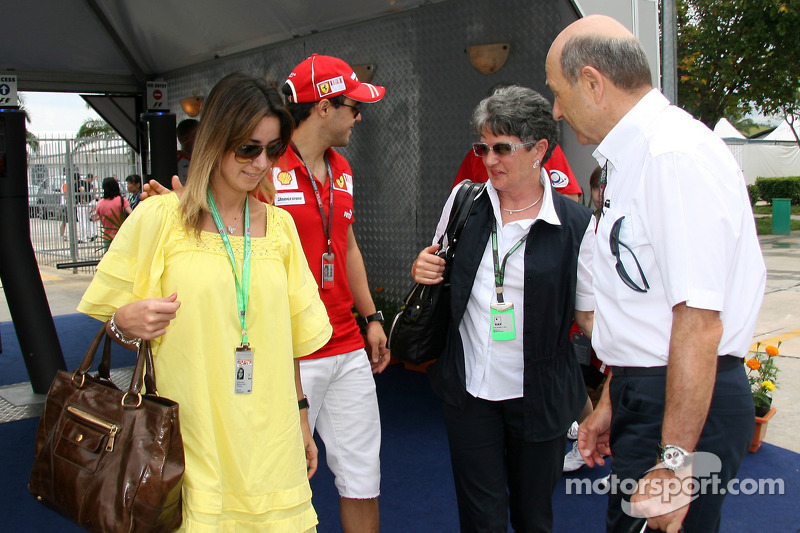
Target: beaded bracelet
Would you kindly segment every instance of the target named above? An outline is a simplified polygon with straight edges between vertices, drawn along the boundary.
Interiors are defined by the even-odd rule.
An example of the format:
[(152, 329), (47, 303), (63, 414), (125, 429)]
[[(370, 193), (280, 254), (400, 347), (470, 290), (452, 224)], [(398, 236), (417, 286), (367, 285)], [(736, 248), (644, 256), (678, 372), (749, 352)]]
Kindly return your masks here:
[(114, 313), (111, 318), (109, 322), (109, 326), (112, 332), (119, 341), (124, 344), (133, 345), (138, 349), (140, 347), (142, 339), (140, 338), (132, 338), (128, 337), (120, 330), (115, 321), (115, 317), (116, 313)]

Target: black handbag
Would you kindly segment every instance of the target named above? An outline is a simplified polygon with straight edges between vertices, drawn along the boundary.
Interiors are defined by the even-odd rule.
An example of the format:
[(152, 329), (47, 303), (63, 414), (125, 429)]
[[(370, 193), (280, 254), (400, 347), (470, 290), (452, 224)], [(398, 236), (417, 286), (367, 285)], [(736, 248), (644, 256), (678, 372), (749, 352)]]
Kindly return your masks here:
[[(458, 240), (471, 211), (475, 198), (486, 184), (464, 181), (455, 197), (446, 231), (439, 241), (440, 250), (436, 254), (446, 259), (446, 264), (442, 282), (433, 285), (415, 284), (404, 300), (404, 304), (393, 320), (387, 340), (387, 347), (394, 357), (411, 364), (420, 364), (439, 358), (444, 348), (449, 321), (450, 307), (450, 289), (449, 276)], [(448, 247), (442, 248), (446, 235)]]

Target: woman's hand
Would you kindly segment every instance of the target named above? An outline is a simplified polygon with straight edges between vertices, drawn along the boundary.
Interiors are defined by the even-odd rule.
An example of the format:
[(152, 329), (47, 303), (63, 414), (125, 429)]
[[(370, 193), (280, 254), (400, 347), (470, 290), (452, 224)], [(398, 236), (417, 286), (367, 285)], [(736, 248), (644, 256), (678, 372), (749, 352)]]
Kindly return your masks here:
[(307, 473), (308, 479), (312, 478), (316, 471), (318, 466), (318, 450), (309, 426), (306, 410), (305, 409), (301, 411), (301, 428), (307, 464)]
[(443, 281), (443, 275), (445, 267), (445, 260), (435, 254), (439, 249), (439, 244), (434, 244), (422, 250), (412, 265), (411, 274), (416, 283), (432, 285)]
[(176, 313), (181, 304), (177, 299), (177, 292), (167, 297), (142, 299), (121, 307), (116, 311), (115, 318), (116, 325), (126, 337), (139, 338), (150, 340), (157, 338), (165, 334), (167, 325), (176, 317)]

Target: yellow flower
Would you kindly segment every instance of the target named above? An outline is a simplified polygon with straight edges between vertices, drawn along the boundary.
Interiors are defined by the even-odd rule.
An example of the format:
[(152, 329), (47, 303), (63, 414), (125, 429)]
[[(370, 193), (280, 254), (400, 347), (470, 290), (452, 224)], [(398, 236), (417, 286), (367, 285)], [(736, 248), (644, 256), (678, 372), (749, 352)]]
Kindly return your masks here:
[(768, 356), (773, 357), (779, 355), (779, 351), (777, 347), (773, 346), (767, 346), (765, 351)]
[(760, 368), (761, 364), (757, 359), (754, 358), (752, 359), (747, 360), (746, 364), (749, 368), (753, 370), (757, 370)]
[(762, 388), (767, 389), (765, 390), (771, 391), (775, 390), (775, 386), (773, 382), (766, 380), (761, 383)]

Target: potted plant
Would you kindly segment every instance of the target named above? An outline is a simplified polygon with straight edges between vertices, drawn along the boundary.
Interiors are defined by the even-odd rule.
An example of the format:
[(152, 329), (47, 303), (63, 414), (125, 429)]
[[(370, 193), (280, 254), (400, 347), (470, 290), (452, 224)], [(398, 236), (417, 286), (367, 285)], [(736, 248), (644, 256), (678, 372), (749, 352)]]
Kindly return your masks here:
[(776, 408), (772, 407), (772, 393), (777, 387), (777, 375), (779, 371), (775, 363), (775, 358), (779, 353), (780, 341), (777, 346), (767, 346), (764, 351), (760, 351), (760, 343), (758, 343), (753, 357), (746, 360), (747, 371), (755, 408), (756, 425), (754, 437), (749, 452), (754, 452), (759, 449), (765, 436), (768, 422), (776, 412)]

